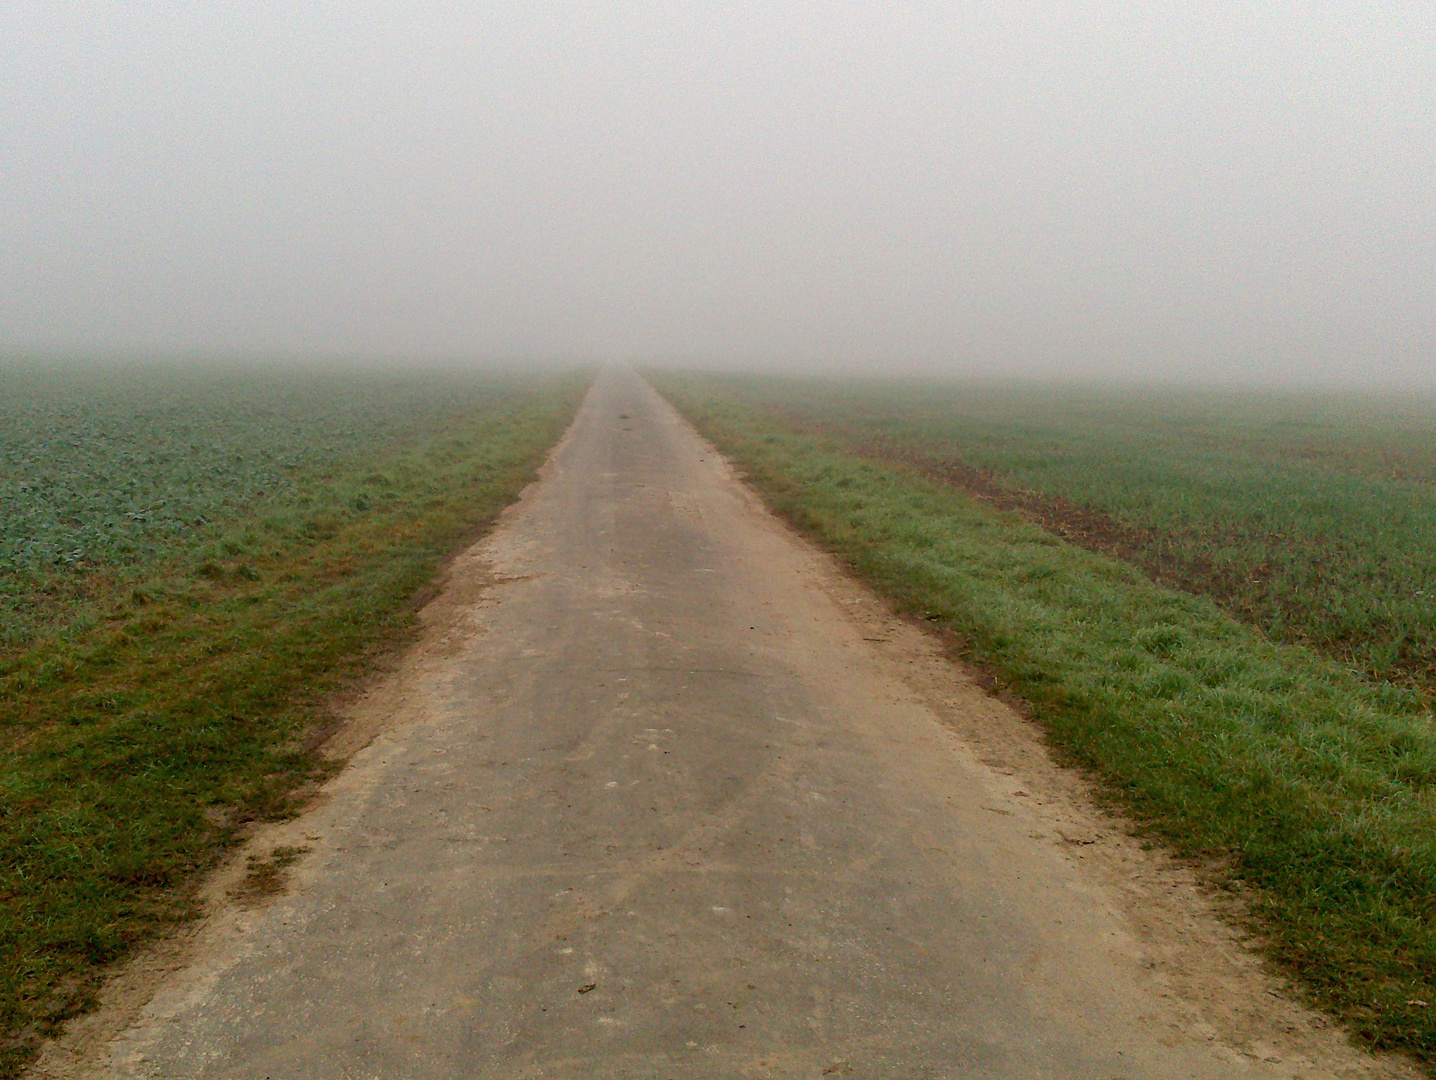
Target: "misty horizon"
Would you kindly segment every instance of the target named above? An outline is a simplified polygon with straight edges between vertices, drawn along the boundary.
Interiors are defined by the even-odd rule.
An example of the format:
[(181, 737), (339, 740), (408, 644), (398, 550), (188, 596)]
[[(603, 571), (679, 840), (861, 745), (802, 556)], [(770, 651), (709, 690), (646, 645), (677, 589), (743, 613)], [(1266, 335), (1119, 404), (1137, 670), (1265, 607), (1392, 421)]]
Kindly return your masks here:
[(243, 10), (81, 3), (0, 13), (0, 355), (181, 359), (299, 358), (315, 362), (613, 362), (761, 370), (1144, 382), (1358, 385), (1375, 391), (1436, 385), (1436, 65), (1436, 10), (1412, 4), (1269, 8), (1071, 3), (980, 5), (692, 7), (460, 5), (256, 7)]

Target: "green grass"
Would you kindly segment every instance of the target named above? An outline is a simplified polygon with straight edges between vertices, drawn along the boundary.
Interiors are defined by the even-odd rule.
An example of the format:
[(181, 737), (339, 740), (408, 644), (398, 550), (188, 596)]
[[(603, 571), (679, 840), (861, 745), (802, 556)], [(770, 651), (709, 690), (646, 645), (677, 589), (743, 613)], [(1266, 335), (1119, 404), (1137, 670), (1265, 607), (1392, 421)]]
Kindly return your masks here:
[(960, 484), (1026, 513), (1078, 543), (1128, 560), (1162, 583), (1210, 597), (1226, 610), (1278, 640), (1303, 643), (1379, 679), (1398, 681), (1429, 696), (1436, 694), (1436, 399), (1392, 400), (1311, 394), (1128, 391), (970, 384), (727, 377), (724, 392), (762, 407), (789, 427), (823, 436), (861, 455)]
[[(326, 770), (313, 750), (329, 721), (323, 702), (405, 635), (417, 595), (449, 553), (476, 535), (515, 497), (573, 414), (587, 380), (579, 375), (190, 373), (160, 370), (39, 372), (0, 371), (4, 410), (29, 419), (0, 429), (6, 539), (0, 569), (11, 606), (0, 671), (0, 1076), (17, 1076), (43, 1039), (90, 1004), (105, 968), (166, 927), (195, 913), (195, 882), (250, 821), (286, 816)], [(163, 508), (140, 519), (129, 517), (135, 505)], [(27, 522), (44, 542), (25, 543)]]
[[(1372, 679), (1305, 646), (1282, 643), (1224, 612), (1209, 598), (1155, 585), (1136, 567), (1064, 541), (1030, 520), (909, 467), (855, 454), (848, 423), (824, 434), (801, 408), (803, 394), (786, 399), (769, 384), (666, 374), (653, 381), (741, 468), (769, 502), (905, 607), (956, 633), (973, 658), (1027, 700), (1060, 754), (1091, 769), (1146, 832), (1207, 866), (1218, 879), (1241, 884), (1267, 950), (1364, 1041), (1436, 1060), (1436, 961), (1436, 739), (1421, 695), (1410, 688)], [(1059, 425), (1050, 414), (1032, 423)]]

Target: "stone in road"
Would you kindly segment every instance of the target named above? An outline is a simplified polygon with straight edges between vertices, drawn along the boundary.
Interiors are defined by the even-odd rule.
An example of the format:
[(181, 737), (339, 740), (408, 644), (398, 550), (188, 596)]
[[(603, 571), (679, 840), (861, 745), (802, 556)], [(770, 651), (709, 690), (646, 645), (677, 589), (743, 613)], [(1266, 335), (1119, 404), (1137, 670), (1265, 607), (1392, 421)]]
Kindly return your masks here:
[[(767, 514), (688, 427), (632, 372), (604, 372), (545, 474), (488, 539), (459, 561), (418, 649), (374, 700), (390, 721), (289, 833), (309, 848), (283, 897), (227, 917), (105, 1053), (105, 1075), (180, 1078), (725, 1077), (1229, 1078), (1238, 1059), (1157, 991), (1116, 908), (1054, 844), (1036, 841), (998, 776), (974, 759), (834, 598), (831, 567)], [(1239, 1073), (1260, 1078), (1349, 1074), (1245, 1057)]]

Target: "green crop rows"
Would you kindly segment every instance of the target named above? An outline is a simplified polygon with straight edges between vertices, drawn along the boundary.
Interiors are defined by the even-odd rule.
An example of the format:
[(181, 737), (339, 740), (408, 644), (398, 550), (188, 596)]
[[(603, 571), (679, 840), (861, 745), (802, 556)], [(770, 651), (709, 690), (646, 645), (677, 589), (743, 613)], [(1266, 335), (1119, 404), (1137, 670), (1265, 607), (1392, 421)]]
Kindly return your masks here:
[[(40, 577), (57, 567), (141, 562), (154, 557), (170, 540), (190, 535), (257, 497), (294, 492), (296, 475), (320, 473), (400, 439), (441, 429), (445, 421), (502, 403), (493, 381), (432, 374), (407, 378), (390, 374), (215, 373), (172, 370), (44, 372), (0, 369), (0, 494), (0, 568)], [(511, 395), (517, 386), (497, 387)]]
[(358, 459), (442, 430), (446, 424), (511, 404), (526, 388), (517, 378), (441, 373), (348, 372), (61, 367), (47, 370), (15, 365), (0, 368), (0, 642), (23, 640), (48, 623), (87, 574), (138, 571), (260, 501), (291, 498)]
[(1377, 678), (1436, 692), (1436, 401), (1364, 399), (1354, 395), (1131, 391), (941, 383), (734, 378), (722, 382), (726, 392), (762, 407), (800, 429), (823, 434), (853, 452), (970, 485), (975, 473), (987, 494), (1020, 496), (1011, 501), (1071, 538), (1140, 565), (1160, 582), (1213, 598), (1227, 611), (1283, 641), (1302, 642)]

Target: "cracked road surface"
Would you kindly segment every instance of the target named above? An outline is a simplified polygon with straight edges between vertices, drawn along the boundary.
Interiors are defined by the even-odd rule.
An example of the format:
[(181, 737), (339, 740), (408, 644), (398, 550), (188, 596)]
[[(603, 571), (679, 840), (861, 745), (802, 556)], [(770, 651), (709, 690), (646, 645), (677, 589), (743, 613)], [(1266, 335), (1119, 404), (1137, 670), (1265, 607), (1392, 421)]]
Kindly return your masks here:
[(543, 475), (486, 539), (454, 563), (444, 592), (425, 612), (422, 640), (356, 711), (370, 738), (311, 811), (269, 833), (264, 842), (308, 849), (292, 869), (287, 892), (260, 906), (232, 905), (209, 920), (186, 956), (85, 1067), (103, 1076), (183, 1078), (718, 1078), (803, 1077), (1121, 1080), (1369, 1075), (1357, 1059), (1331, 1064), (1230, 1046), (1164, 988), (1110, 890), (1037, 826), (1013, 780), (985, 764), (903, 674), (911, 660), (844, 607), (857, 587), (765, 511), (729, 470), (633, 372), (605, 371)]

